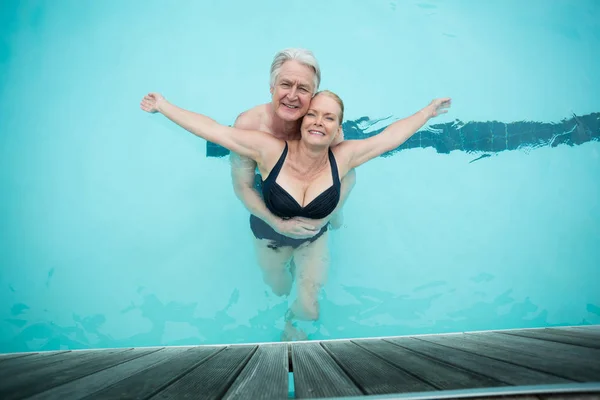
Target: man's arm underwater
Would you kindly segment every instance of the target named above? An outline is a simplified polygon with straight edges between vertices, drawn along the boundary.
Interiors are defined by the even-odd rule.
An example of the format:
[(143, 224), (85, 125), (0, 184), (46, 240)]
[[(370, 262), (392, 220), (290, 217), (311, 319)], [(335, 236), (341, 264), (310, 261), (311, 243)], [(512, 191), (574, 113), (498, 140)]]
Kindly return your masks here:
[[(266, 206), (263, 199), (254, 186), (255, 178), (256, 162), (248, 157), (241, 156), (237, 153), (231, 152), (230, 157), (232, 182), (235, 194), (249, 212), (262, 220), (271, 226), (274, 230), (283, 235), (293, 238), (300, 239), (313, 237), (318, 231), (313, 223), (309, 221), (299, 221), (295, 219), (284, 220), (273, 214)], [(249, 114), (243, 113), (235, 120), (234, 127), (241, 129), (252, 129), (256, 127), (256, 123)]]

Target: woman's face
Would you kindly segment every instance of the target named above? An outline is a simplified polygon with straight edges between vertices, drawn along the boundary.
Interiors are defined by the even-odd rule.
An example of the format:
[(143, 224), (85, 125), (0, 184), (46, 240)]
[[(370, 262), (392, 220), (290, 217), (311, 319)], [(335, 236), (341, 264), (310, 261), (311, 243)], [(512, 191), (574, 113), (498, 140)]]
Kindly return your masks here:
[(317, 94), (311, 101), (307, 112), (303, 119), (301, 129), (302, 139), (312, 144), (320, 144), (329, 146), (341, 132), (341, 122), (340, 120), (341, 108), (335, 99), (325, 94)]

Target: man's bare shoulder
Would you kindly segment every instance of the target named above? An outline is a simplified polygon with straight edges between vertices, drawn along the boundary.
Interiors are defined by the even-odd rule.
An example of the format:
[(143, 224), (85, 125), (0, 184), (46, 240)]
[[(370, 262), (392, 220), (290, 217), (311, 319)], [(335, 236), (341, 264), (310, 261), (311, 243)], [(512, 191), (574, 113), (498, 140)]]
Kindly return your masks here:
[(241, 129), (256, 130), (261, 130), (263, 126), (264, 119), (267, 112), (265, 104), (262, 104), (241, 113), (237, 118), (235, 122), (234, 126)]

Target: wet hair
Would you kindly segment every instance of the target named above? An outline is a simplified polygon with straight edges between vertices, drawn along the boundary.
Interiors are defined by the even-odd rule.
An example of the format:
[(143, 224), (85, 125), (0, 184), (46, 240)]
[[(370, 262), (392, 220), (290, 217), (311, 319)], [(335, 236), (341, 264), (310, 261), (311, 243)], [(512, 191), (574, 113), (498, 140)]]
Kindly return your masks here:
[(317, 92), (314, 97), (318, 96), (319, 95), (325, 95), (331, 98), (337, 102), (340, 107), (341, 111), (340, 115), (339, 116), (339, 121), (340, 125), (341, 125), (343, 121), (344, 109), (344, 104), (341, 98), (336, 94), (328, 90), (323, 90), (318, 92)]
[(321, 80), (321, 73), (319, 65), (313, 53), (309, 50), (297, 48), (289, 48), (280, 51), (276, 54), (271, 64), (270, 77), (270, 85), (274, 86), (283, 64), (287, 61), (294, 60), (310, 68), (314, 71), (314, 91), (317, 91)]

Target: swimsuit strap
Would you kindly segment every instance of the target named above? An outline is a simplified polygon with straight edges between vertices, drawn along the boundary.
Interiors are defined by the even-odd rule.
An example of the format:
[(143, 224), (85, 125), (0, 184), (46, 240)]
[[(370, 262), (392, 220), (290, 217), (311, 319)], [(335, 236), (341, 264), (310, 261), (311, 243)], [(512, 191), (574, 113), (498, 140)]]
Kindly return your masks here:
[(336, 185), (340, 184), (339, 173), (337, 166), (337, 163), (334, 156), (332, 151), (330, 147), (329, 150), (329, 158), (331, 166), (333, 180), (333, 184)]
[(280, 157), (275, 165), (269, 174), (265, 182), (269, 181), (270, 182), (274, 182), (279, 174), (288, 152), (288, 144), (286, 140), (284, 149)]

